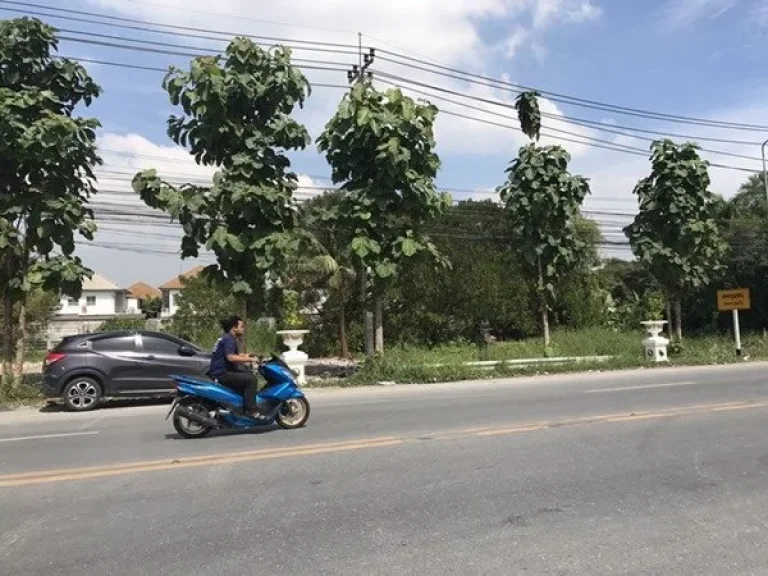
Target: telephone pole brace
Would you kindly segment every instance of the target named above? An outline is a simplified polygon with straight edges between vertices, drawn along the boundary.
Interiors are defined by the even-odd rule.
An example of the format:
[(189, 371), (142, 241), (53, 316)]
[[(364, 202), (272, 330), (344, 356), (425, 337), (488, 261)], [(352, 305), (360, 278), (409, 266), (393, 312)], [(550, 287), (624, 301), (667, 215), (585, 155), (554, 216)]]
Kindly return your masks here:
[(353, 65), (351, 69), (347, 71), (347, 77), (350, 84), (361, 78), (364, 74), (369, 79), (373, 78), (373, 73), (367, 69), (373, 64), (375, 57), (375, 49), (370, 47), (368, 53), (363, 54), (362, 47), (360, 44), (359, 50), (360, 60), (359, 64)]

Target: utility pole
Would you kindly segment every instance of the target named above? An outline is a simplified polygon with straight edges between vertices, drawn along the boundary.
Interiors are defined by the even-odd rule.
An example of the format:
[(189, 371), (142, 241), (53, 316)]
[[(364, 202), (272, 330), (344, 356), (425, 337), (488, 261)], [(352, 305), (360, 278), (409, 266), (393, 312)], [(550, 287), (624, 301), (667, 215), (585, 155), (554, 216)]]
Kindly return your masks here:
[[(364, 312), (365, 351), (367, 357), (372, 357), (375, 352), (374, 325), (374, 317), (368, 304), (368, 278), (369, 272), (364, 268), (360, 270), (360, 295), (363, 306)], [(358, 64), (353, 66), (347, 73), (347, 77), (350, 84), (354, 83), (365, 75), (370, 79), (373, 73), (367, 70), (373, 63), (375, 56), (375, 51), (372, 47), (368, 53), (364, 54), (362, 46), (362, 34), (358, 32)]]
[(766, 170), (766, 162), (765, 149), (768, 144), (768, 139), (762, 145), (761, 150), (762, 154), (762, 158), (763, 178), (765, 190), (764, 191), (766, 195), (768, 201), (768, 173)]

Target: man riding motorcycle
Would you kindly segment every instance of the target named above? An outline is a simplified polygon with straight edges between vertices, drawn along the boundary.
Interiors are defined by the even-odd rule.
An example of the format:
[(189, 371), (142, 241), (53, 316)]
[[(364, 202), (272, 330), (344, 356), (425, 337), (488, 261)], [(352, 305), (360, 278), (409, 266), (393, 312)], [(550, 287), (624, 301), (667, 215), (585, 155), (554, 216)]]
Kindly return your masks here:
[(218, 381), (222, 385), (234, 390), (243, 396), (243, 412), (258, 420), (266, 417), (260, 413), (255, 403), (255, 398), (258, 391), (256, 376), (249, 371), (241, 369), (245, 365), (253, 362), (253, 357), (240, 353), (237, 339), (245, 333), (245, 325), (240, 317), (234, 315), (224, 319), (221, 323), (223, 334), (214, 347), (211, 357), (208, 373), (211, 378)]

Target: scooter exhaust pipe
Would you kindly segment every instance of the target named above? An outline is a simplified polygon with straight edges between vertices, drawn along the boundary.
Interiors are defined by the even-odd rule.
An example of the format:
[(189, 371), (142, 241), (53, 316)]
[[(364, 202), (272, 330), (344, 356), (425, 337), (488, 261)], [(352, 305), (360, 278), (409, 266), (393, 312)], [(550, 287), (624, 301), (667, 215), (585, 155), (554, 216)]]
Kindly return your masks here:
[(191, 421), (211, 428), (215, 428), (219, 426), (219, 423), (214, 419), (196, 412), (191, 411), (184, 406), (181, 405), (176, 408), (176, 412), (183, 417)]

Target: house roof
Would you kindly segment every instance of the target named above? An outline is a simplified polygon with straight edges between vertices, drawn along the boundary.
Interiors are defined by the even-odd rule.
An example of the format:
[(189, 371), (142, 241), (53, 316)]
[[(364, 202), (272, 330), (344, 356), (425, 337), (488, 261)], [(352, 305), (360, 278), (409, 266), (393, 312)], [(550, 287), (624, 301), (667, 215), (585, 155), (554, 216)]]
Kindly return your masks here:
[(170, 280), (164, 284), (160, 286), (160, 290), (180, 290), (182, 287), (182, 279), (196, 278), (204, 269), (204, 266), (198, 266)]
[(121, 291), (120, 287), (115, 283), (105, 277), (98, 274), (94, 274), (90, 279), (86, 278), (84, 279), (82, 287), (83, 291)]
[(159, 298), (162, 296), (162, 292), (158, 289), (144, 282), (137, 282), (129, 287), (127, 290), (128, 294), (138, 299), (150, 299)]

